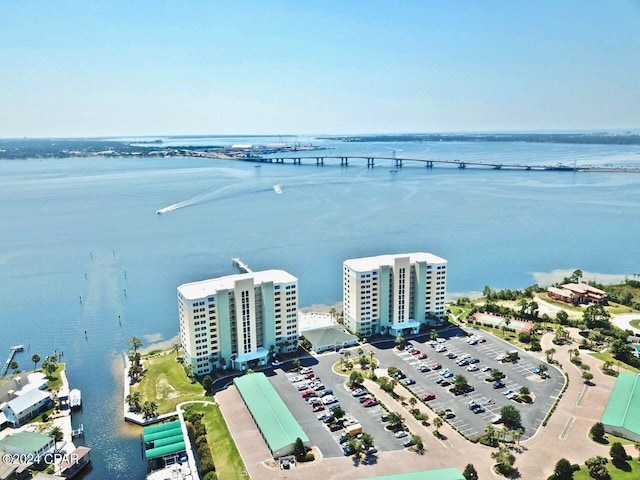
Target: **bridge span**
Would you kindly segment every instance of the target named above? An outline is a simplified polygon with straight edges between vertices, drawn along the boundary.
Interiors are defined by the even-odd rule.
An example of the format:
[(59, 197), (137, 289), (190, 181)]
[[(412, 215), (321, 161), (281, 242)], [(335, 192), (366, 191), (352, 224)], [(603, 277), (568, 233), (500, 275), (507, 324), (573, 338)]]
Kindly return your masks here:
[(386, 164), (397, 170), (407, 163), (415, 163), (422, 164), (427, 168), (432, 168), (436, 165), (449, 166), (461, 169), (472, 167), (488, 168), (498, 170), (502, 169), (523, 170), (554, 171), (570, 171), (575, 172), (579, 171), (602, 172), (629, 172), (640, 173), (640, 168), (634, 167), (604, 167), (557, 164), (550, 165), (540, 164), (505, 163), (459, 160), (437, 159), (429, 159), (377, 156), (342, 155), (338, 156), (324, 155), (320, 156), (315, 155), (311, 156), (271, 157), (253, 157), (239, 158), (239, 160), (262, 163), (290, 163), (295, 165), (310, 164), (318, 166), (329, 164), (339, 165), (343, 168), (355, 163), (364, 165), (368, 168), (376, 167), (376, 162)]

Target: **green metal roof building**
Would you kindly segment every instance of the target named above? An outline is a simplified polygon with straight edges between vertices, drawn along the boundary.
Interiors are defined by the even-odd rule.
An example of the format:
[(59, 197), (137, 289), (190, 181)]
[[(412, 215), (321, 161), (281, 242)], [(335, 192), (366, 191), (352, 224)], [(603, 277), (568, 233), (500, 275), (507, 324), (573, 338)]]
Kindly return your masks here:
[(145, 454), (145, 460), (151, 460), (170, 455), (174, 455), (185, 451), (186, 447), (181, 427), (180, 420), (145, 427), (143, 430), (143, 438)]
[(297, 438), (301, 439), (306, 446), (310, 445), (310, 440), (263, 373), (251, 373), (234, 379), (234, 383), (274, 458), (284, 456), (292, 453), (294, 444)]
[(620, 373), (618, 377), (602, 416), (601, 421), (604, 426), (606, 432), (638, 442), (640, 439), (640, 375), (628, 373)]
[(457, 468), (446, 468), (444, 469), (440, 469), (416, 472), (395, 474), (373, 477), (366, 477), (370, 480), (466, 480)]
[(328, 350), (333, 350), (358, 345), (359, 341), (357, 337), (347, 332), (345, 328), (339, 325), (329, 326), (306, 330), (301, 333), (312, 345), (313, 350), (318, 353), (321, 353)]
[(0, 452), (12, 454), (43, 455), (53, 450), (55, 444), (54, 437), (34, 432), (27, 431), (23, 431), (7, 437), (0, 441)]

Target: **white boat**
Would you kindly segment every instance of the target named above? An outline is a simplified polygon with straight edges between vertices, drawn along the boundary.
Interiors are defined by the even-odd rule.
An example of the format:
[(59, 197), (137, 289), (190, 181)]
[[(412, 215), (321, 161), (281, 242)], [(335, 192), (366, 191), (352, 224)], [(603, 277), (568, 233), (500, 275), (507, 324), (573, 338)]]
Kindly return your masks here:
[(81, 408), (82, 401), (81, 400), (81, 391), (77, 389), (72, 389), (69, 393), (69, 403), (71, 408), (73, 409), (77, 408)]
[(273, 186), (273, 188), (276, 194), (283, 194), (281, 185), (277, 184)]

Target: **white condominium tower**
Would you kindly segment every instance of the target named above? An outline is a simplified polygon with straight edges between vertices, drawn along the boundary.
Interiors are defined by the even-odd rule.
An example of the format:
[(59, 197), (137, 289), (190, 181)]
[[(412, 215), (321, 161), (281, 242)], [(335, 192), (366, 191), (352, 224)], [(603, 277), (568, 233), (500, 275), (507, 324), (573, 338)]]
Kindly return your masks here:
[(406, 254), (384, 255), (346, 260), (343, 265), (343, 294), (345, 326), (354, 333), (363, 336), (379, 333), (396, 336), (411, 333), (418, 333), (422, 324), (433, 326), (440, 325), (444, 322), (447, 260), (432, 254), (419, 252)]
[(297, 313), (298, 307), (297, 278), (281, 269), (232, 275), (178, 286), (178, 296), (181, 344), (185, 360), (193, 366), (193, 372), (198, 375), (207, 374), (217, 367), (241, 370), (267, 364), (271, 356), (277, 353), (294, 352), (298, 347)]

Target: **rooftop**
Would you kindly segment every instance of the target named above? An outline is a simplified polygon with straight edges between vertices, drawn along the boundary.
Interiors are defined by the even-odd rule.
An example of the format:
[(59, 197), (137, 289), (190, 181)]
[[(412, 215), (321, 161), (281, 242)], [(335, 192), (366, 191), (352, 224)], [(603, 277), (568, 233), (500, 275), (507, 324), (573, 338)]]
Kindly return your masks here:
[(406, 473), (393, 474), (374, 477), (369, 477), (368, 480), (465, 480), (465, 478), (457, 468), (445, 468), (443, 469), (431, 470), (425, 471)]
[(420, 252), (413, 252), (415, 253), (395, 254), (383, 255), (353, 259), (349, 259), (344, 262), (344, 265), (356, 271), (367, 271), (376, 269), (382, 266), (392, 266), (397, 258), (402, 258), (409, 257), (410, 263), (413, 264), (417, 262), (425, 262), (429, 264), (446, 264), (447, 260), (430, 253)]
[(332, 325), (332, 326), (310, 329), (300, 333), (316, 348), (320, 346), (342, 344), (346, 342), (358, 341), (357, 337), (349, 333), (340, 325)]
[(0, 451), (3, 451), (5, 446), (15, 447), (23, 450), (35, 452), (39, 451), (53, 441), (53, 437), (35, 432), (23, 431), (10, 436), (0, 441)]
[(263, 283), (272, 282), (275, 284), (290, 283), (297, 282), (297, 278), (283, 270), (268, 270), (256, 272), (237, 274), (199, 281), (181, 285), (177, 288), (181, 295), (188, 299), (193, 300), (216, 294), (219, 290), (229, 290), (234, 288), (236, 282), (240, 280), (253, 279), (255, 285), (259, 285)]
[(271, 451), (275, 452), (294, 443), (298, 437), (306, 444), (310, 440), (263, 373), (244, 374), (234, 379), (234, 383), (245, 402), (264, 437)]
[(602, 424), (623, 428), (640, 435), (640, 375), (628, 373), (620, 373), (617, 379), (602, 416), (601, 420)]
[(51, 398), (51, 394), (37, 389), (32, 389), (27, 391), (6, 403), (8, 406), (14, 413), (20, 413), (26, 410), (33, 405), (41, 401), (46, 398)]

